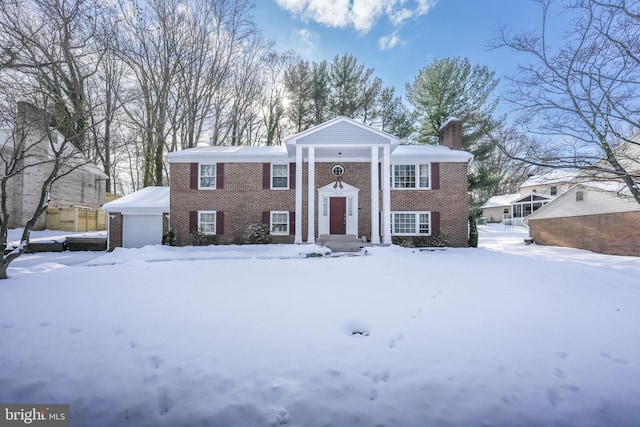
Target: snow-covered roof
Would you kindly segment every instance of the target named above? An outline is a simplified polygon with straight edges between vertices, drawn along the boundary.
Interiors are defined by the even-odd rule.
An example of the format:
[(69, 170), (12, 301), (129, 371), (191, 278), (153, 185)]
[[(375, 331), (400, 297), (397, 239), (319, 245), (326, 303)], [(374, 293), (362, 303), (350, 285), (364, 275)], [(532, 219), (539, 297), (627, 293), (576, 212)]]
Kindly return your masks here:
[(461, 162), (467, 162), (471, 160), (473, 155), (465, 151), (458, 150), (454, 150), (448, 147), (439, 145), (421, 144), (411, 144), (407, 145), (399, 145), (391, 154), (391, 159), (415, 159), (421, 157), (427, 157), (436, 161)]
[(169, 153), (165, 156), (169, 162), (186, 162), (223, 159), (226, 161), (251, 162), (259, 162), (268, 159), (288, 159), (289, 157), (285, 146), (203, 146)]
[(169, 211), (170, 199), (169, 187), (150, 186), (107, 203), (101, 207), (108, 212), (120, 212), (124, 214), (161, 214)]
[(528, 187), (542, 185), (546, 185), (558, 183), (563, 183), (570, 182), (575, 179), (578, 173), (575, 171), (557, 170), (540, 175), (535, 175), (528, 178), (519, 188)]
[[(295, 161), (295, 156), (290, 156), (285, 146), (205, 146), (168, 153), (166, 157), (169, 163), (211, 161), (259, 162), (270, 161)], [(427, 158), (432, 161), (453, 162), (469, 162), (473, 156), (465, 151), (453, 150), (445, 146), (421, 145), (399, 145), (391, 153), (391, 159), (415, 160), (421, 158)], [(360, 161), (368, 160), (369, 148), (364, 151), (345, 147), (328, 150), (316, 149), (316, 161), (326, 161), (326, 155), (329, 151), (342, 152), (342, 160), (356, 159)]]
[(462, 120), (460, 119), (452, 116), (447, 119), (439, 129), (438, 131), (440, 131), (448, 125), (449, 123), (454, 122), (459, 122)]
[(486, 208), (503, 207), (510, 206), (511, 203), (516, 200), (521, 196), (520, 193), (512, 193), (514, 194), (500, 195), (491, 197), (481, 208)]

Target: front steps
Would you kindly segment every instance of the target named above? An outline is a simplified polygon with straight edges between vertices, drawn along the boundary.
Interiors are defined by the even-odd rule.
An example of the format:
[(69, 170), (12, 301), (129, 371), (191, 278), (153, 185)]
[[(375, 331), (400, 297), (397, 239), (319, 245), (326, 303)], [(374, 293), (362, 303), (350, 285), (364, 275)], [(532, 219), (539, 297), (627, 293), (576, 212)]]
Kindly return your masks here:
[(328, 247), (333, 252), (358, 252), (363, 248), (372, 246), (372, 244), (365, 241), (365, 242), (353, 235), (320, 235), (316, 240), (316, 244)]

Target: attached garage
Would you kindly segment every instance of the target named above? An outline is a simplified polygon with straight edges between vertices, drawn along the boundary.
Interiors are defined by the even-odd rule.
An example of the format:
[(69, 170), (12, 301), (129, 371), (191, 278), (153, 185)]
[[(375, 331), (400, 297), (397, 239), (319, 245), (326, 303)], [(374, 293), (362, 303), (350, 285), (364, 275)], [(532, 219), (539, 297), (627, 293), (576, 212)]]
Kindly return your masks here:
[(144, 246), (161, 244), (163, 235), (167, 232), (169, 205), (169, 187), (147, 187), (143, 189), (103, 205), (103, 209), (109, 213), (108, 225), (109, 235), (108, 249), (112, 250), (117, 247), (134, 248), (139, 248)]
[(148, 245), (162, 244), (163, 226), (163, 219), (162, 215), (136, 215), (130, 214), (128, 215), (123, 215), (123, 247), (128, 248), (139, 248)]

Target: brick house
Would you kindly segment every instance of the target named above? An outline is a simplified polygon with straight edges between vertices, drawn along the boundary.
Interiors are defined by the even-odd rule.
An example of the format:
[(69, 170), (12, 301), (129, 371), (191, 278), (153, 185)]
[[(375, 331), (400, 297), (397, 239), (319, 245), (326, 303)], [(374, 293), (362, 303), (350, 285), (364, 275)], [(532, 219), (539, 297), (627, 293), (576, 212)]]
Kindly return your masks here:
[(339, 117), (288, 138), (283, 146), (206, 146), (169, 153), (167, 157), (170, 167), (170, 227), (176, 232), (178, 245), (187, 245), (192, 231), (215, 235), (218, 243), (235, 243), (248, 222), (269, 224), (273, 243), (323, 243), (342, 238), (365, 240), (373, 244), (388, 244), (395, 238), (417, 237), (446, 239), (447, 246), (465, 247), (468, 239), (467, 168), (472, 156), (461, 149), (461, 120), (451, 118), (441, 129), (440, 146), (420, 145), (401, 145), (397, 138), (345, 117)]
[(618, 181), (598, 181), (578, 184), (528, 217), (525, 222), (529, 227), (530, 235), (536, 244), (578, 248), (606, 254), (640, 256), (640, 207), (624, 184)]

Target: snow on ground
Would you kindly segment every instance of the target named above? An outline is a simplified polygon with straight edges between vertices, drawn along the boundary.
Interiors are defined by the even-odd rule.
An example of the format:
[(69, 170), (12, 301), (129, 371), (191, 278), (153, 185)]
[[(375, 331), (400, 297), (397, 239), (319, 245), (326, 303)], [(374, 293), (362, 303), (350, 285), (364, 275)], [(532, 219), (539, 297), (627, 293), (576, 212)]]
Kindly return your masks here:
[(98, 253), (35, 254), (22, 256), (9, 268), (11, 279), (0, 284), (0, 403), (70, 403), (72, 426), (548, 426), (638, 426), (640, 416), (640, 259), (524, 244), (525, 233), (500, 226), (482, 226), (479, 249), (416, 250), (395, 247), (367, 249), (367, 253), (349, 257), (305, 257), (324, 249), (316, 246), (273, 245), (240, 247), (119, 249), (110, 254)]

